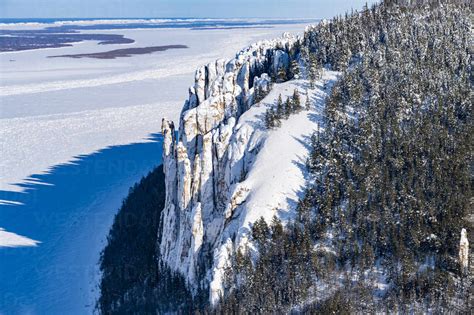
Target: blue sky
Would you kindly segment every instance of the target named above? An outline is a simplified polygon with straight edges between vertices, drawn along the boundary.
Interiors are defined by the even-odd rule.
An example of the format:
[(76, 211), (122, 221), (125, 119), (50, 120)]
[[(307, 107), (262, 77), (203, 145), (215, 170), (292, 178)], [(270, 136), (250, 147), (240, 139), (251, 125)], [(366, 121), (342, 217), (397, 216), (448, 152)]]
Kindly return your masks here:
[(88, 17), (92, 18), (101, 17), (111, 18), (116, 17), (208, 17), (212, 18), (253, 17), (284, 18), (326, 18), (343, 13), (352, 8), (361, 8), (366, 2), (370, 4), (377, 0), (0, 0), (0, 18), (54, 18), (63, 17), (67, 18), (82, 17)]

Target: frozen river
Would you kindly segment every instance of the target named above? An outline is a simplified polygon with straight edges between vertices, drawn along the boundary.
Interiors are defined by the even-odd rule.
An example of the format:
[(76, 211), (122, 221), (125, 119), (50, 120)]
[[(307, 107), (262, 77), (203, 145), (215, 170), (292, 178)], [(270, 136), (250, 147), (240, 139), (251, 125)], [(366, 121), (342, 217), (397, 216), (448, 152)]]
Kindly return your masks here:
[[(177, 121), (189, 86), (193, 82), (194, 70), (199, 66), (220, 58), (231, 58), (238, 50), (255, 41), (278, 36), (287, 31), (301, 33), (305, 26), (301, 24), (275, 24), (267, 27), (219, 29), (155, 28), (100, 30), (100, 34), (118, 34), (134, 40), (133, 44), (98, 45), (98, 41), (85, 41), (66, 47), (0, 53), (1, 82), (0, 91), (0, 314), (78, 314), (91, 313), (98, 291), (96, 286), (98, 277), (97, 263), (114, 216), (130, 186), (161, 162), (161, 139), (159, 134), (162, 116)], [(47, 58), (53, 55), (87, 54), (136, 47), (165, 46), (169, 45), (187, 45), (187, 49), (171, 49), (153, 53), (113, 59), (75, 58)], [(98, 30), (85, 30), (81, 33), (98, 33)]]

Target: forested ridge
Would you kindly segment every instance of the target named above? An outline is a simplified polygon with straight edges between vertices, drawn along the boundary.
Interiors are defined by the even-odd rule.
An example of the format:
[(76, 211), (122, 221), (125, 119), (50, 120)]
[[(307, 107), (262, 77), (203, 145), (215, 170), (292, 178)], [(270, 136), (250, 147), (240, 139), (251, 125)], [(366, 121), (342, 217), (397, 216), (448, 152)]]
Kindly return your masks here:
[(324, 131), (313, 135), (311, 142), (312, 152), (306, 163), (313, 179), (299, 203), (297, 220), (283, 227), (277, 218), (271, 223), (260, 220), (254, 224), (252, 234), (258, 253), (256, 261), (250, 249), (239, 249), (228, 272), (226, 293), (218, 310), (226, 313), (321, 312), (403, 312), (424, 311), (469, 313), (472, 307), (469, 297), (472, 277), (459, 267), (459, 241), (462, 228), (473, 229), (466, 217), (472, 213), (472, 131), (471, 11), (468, 5), (443, 1), (441, 5), (431, 2), (430, 6), (412, 4), (409, 9), (399, 6), (393, 0), (337, 18), (308, 29), (294, 55), (308, 65), (315, 59), (318, 65), (342, 71), (341, 75), (326, 102)]
[[(384, 312), (389, 313), (470, 313), (473, 306), (472, 272), (461, 269), (458, 252), (461, 231), (464, 227), (470, 234), (472, 252), (472, 188), (473, 179), (472, 162), (472, 20), (471, 1), (426, 1), (390, 0), (307, 28), (302, 38), (292, 47), (277, 47), (288, 54), (290, 61), (287, 68), (281, 68), (272, 80), (277, 83), (301, 76), (308, 80), (309, 89), (321, 78), (322, 69), (338, 70), (341, 74), (325, 102), (324, 122), (307, 143), (311, 149), (306, 164), (310, 179), (297, 208), (296, 220), (282, 223), (276, 216), (271, 223), (261, 219), (252, 225), (251, 246), (236, 249), (225, 275), (224, 292), (218, 305), (208, 306), (208, 292), (195, 292), (194, 298), (182, 277), (159, 264), (160, 218), (164, 203), (165, 191), (162, 167), (152, 172), (133, 188), (117, 215), (101, 260), (103, 276), (98, 310), (104, 314), (209, 313), (238, 314), (300, 313), (335, 314)], [(280, 129), (281, 121), (311, 106), (312, 99), (301, 99), (296, 89), (293, 96), (284, 101), (281, 97), (264, 114), (264, 124), (269, 129)], [(262, 100), (268, 91), (256, 89), (255, 102)]]

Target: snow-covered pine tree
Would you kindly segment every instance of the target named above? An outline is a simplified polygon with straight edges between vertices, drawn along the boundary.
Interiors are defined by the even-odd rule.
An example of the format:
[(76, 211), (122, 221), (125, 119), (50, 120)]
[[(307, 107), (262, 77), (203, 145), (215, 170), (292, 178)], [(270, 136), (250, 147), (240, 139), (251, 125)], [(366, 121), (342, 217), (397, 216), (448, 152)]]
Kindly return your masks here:
[(281, 125), (281, 117), (278, 115), (277, 110), (276, 108), (272, 107), (272, 115), (274, 122), (274, 127), (280, 127)]
[(280, 93), (277, 101), (276, 110), (276, 114), (279, 119), (283, 119), (285, 115), (285, 110), (281, 94)]
[(265, 112), (264, 119), (265, 126), (267, 129), (271, 129), (274, 128), (274, 120), (272, 108), (268, 107)]
[(284, 104), (284, 113), (283, 117), (285, 120), (289, 118), (292, 113), (292, 106), (291, 101), (289, 97), (288, 96)]
[(311, 103), (309, 93), (307, 89), (306, 91), (306, 95), (305, 108), (306, 110), (310, 110), (311, 108)]
[(299, 79), (300, 75), (300, 67), (298, 61), (295, 59), (294, 58), (291, 62), (290, 67), (291, 77), (294, 79)]
[(299, 113), (303, 108), (301, 102), (300, 95), (298, 89), (295, 89), (293, 93), (291, 102), (292, 106), (292, 112), (295, 113)]
[(272, 107), (268, 107), (266, 110), (264, 118), (265, 127), (268, 129), (271, 129), (276, 128), (281, 126), (281, 121), (279, 116), (278, 118), (277, 110)]
[(314, 88), (315, 81), (320, 78), (321, 73), (320, 75), (321, 70), (315, 55), (311, 54), (309, 58), (308, 71), (308, 77), (310, 84), (310, 88)]

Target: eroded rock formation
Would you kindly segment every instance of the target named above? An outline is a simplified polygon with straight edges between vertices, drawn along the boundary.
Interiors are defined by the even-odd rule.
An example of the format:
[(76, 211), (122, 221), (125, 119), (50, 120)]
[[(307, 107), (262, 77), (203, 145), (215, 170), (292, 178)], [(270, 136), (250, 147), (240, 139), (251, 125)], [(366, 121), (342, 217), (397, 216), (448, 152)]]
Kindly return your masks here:
[(225, 260), (220, 258), (231, 253), (233, 245), (231, 241), (234, 231), (226, 231), (226, 227), (239, 204), (243, 202), (248, 191), (238, 185), (244, 177), (252, 160), (252, 155), (258, 148), (258, 141), (253, 141), (254, 131), (251, 126), (238, 124), (239, 117), (254, 104), (254, 90), (258, 88), (267, 92), (271, 86), (271, 77), (276, 76), (280, 68), (289, 66), (290, 58), (288, 53), (296, 39), (284, 34), (284, 37), (271, 41), (260, 42), (241, 51), (231, 61), (218, 60), (200, 68), (196, 72), (194, 85), (189, 90), (189, 97), (184, 106), (180, 119), (178, 136), (176, 135), (173, 123), (164, 119), (162, 126), (164, 138), (163, 163), (166, 180), (166, 203), (162, 218), (162, 241), (160, 245), (161, 261), (185, 276), (191, 289), (195, 292), (199, 289), (210, 290), (211, 301), (215, 301), (220, 293), (220, 275), (216, 275), (223, 267)]

